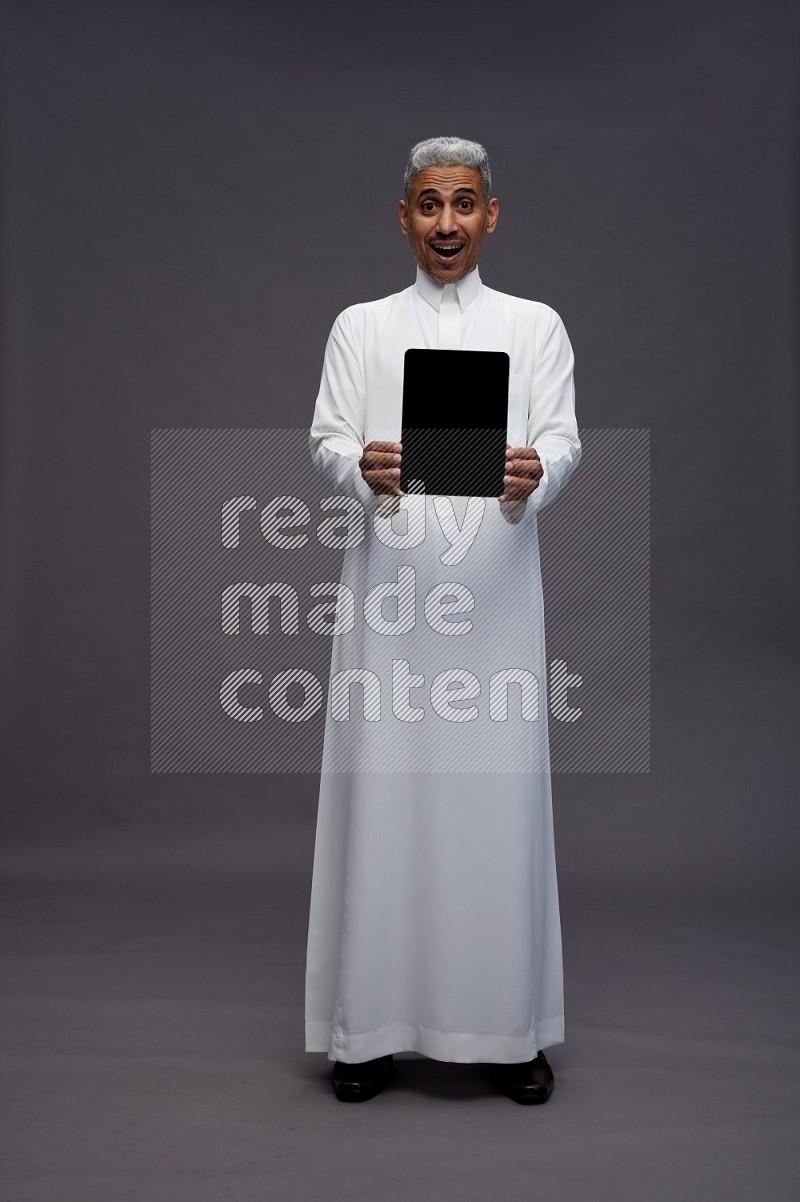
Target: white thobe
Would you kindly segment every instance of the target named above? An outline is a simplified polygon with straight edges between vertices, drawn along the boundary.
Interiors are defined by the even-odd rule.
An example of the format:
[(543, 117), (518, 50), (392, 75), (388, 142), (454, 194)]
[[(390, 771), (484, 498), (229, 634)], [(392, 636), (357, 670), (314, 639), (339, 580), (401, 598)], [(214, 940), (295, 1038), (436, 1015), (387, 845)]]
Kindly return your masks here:
[[(310, 437), (312, 460), (332, 494), (362, 503), (367, 535), (346, 549), (336, 613), (311, 891), (306, 970), (305, 1048), (356, 1063), (401, 1050), (457, 1062), (521, 1062), (564, 1039), (563, 971), (548, 751), (544, 623), (536, 515), (565, 485), (582, 454), (575, 417), (572, 349), (560, 315), (546, 305), (487, 289), (476, 270), (446, 292), (418, 269), (415, 284), (391, 297), (351, 306), (336, 318), (328, 341)], [(371, 440), (401, 441), (404, 350), (439, 346), (439, 304), (456, 294), (462, 350), (506, 351), (510, 358), (508, 443), (535, 447), (545, 470), (528, 501), (408, 496), (400, 500), (400, 513), (389, 518), (359, 472), (358, 461)], [(391, 582), (397, 602), (382, 606), (367, 594)]]

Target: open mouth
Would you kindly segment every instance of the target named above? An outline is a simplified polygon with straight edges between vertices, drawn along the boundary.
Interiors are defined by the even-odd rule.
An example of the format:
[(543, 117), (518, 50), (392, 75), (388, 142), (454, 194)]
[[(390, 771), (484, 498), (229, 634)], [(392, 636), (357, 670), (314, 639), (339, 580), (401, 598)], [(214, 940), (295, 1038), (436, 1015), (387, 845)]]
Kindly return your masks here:
[(452, 260), (458, 256), (465, 246), (463, 242), (442, 242), (430, 244), (437, 257), (444, 261)]

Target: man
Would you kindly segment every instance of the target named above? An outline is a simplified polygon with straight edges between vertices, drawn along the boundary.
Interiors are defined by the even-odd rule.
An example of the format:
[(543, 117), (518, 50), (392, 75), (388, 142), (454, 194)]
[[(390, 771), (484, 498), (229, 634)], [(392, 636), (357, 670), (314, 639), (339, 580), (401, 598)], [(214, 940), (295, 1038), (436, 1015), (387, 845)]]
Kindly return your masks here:
[[(411, 150), (398, 217), (417, 264), (416, 283), (397, 294), (343, 310), (330, 332), (310, 436), (311, 457), (331, 491), (367, 516), (362, 533), (347, 547), (338, 597), (311, 893), (306, 976), (306, 1051), (328, 1052), (334, 1091), (340, 1100), (366, 1100), (384, 1088), (397, 1051), (411, 1051), (444, 1061), (489, 1063), (496, 1088), (519, 1103), (546, 1101), (554, 1080), (543, 1050), (564, 1040), (563, 977), (547, 739), (546, 668), (536, 515), (566, 484), (582, 453), (575, 418), (572, 348), (559, 315), (545, 304), (498, 293), (482, 284), (477, 265), (486, 238), (499, 221), (486, 151), (477, 143), (444, 136), (419, 143)], [(498, 498), (453, 498), (402, 494), (400, 480), (404, 352), (410, 347), (507, 352), (510, 363), (505, 489)], [(464, 427), (480, 397), (464, 397)]]

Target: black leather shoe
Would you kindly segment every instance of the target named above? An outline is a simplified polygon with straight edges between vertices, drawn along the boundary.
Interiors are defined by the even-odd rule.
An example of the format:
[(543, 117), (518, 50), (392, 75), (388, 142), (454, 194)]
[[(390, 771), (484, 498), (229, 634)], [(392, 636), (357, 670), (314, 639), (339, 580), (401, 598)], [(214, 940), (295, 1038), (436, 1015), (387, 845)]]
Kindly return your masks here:
[(544, 1103), (549, 1097), (554, 1087), (554, 1078), (552, 1070), (543, 1051), (539, 1051), (536, 1057), (528, 1062), (492, 1065), (492, 1078), (496, 1088), (502, 1093), (521, 1104)]
[(380, 1092), (386, 1084), (393, 1068), (393, 1054), (359, 1063), (347, 1063), (336, 1061), (333, 1068), (331, 1078), (333, 1088), (337, 1098), (343, 1101), (358, 1102), (370, 1099)]

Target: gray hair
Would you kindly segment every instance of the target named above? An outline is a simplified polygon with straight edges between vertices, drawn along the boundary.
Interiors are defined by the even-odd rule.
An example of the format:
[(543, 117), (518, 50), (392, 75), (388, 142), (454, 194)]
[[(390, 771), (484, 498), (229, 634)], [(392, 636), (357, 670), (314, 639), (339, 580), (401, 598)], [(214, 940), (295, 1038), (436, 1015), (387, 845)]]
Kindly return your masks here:
[(481, 175), (485, 199), (489, 200), (491, 196), (491, 173), (488, 155), (485, 149), (480, 143), (456, 137), (443, 136), (432, 138), (419, 142), (411, 149), (404, 175), (404, 188), (406, 204), (410, 201), (412, 181), (415, 174), (427, 167), (443, 165), (464, 166), (478, 169)]

